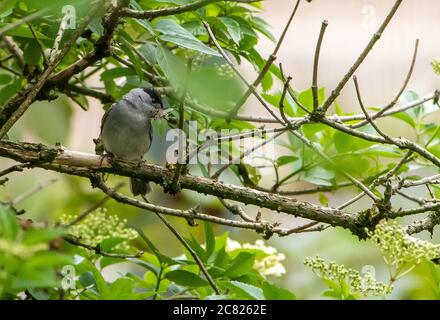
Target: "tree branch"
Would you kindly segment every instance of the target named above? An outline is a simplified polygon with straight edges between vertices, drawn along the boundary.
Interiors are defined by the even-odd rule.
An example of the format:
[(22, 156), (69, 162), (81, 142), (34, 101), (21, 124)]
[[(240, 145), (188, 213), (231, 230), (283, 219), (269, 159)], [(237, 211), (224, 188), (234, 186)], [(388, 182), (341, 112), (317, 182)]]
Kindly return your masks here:
[(120, 11), (119, 16), (122, 17), (128, 17), (140, 19), (146, 19), (150, 20), (159, 17), (174, 15), (196, 10), (203, 7), (213, 3), (226, 1), (224, 2), (246, 3), (250, 3), (257, 2), (263, 0), (204, 0), (200, 0), (191, 3), (175, 7), (169, 7), (161, 9), (152, 10), (146, 11), (139, 11), (126, 8)]
[[(122, 176), (141, 178), (163, 186), (168, 184), (173, 175), (174, 170), (153, 165), (132, 163), (118, 161), (113, 167), (108, 160), (96, 155), (57, 148), (51, 148), (40, 144), (24, 143), (15, 143), (7, 141), (0, 141), (0, 156), (10, 158), (20, 162), (32, 162), (34, 166), (67, 174), (90, 178), (101, 172), (111, 173)], [(200, 193), (237, 201), (249, 205), (249, 204), (287, 214), (346, 228), (356, 232), (361, 232), (349, 213), (331, 208), (322, 207), (275, 194), (268, 193), (215, 181), (206, 178), (189, 175), (180, 176), (180, 184), (183, 189), (188, 189)], [(194, 210), (186, 211), (167, 208), (160, 208), (160, 213), (206, 220), (222, 224), (223, 219), (213, 216), (194, 213)], [(265, 228), (260, 224), (255, 224), (244, 222), (234, 221), (234, 226), (252, 229), (263, 232)], [(130, 204), (152, 211), (158, 211), (158, 207), (151, 204), (144, 203), (134, 200), (129, 200)]]

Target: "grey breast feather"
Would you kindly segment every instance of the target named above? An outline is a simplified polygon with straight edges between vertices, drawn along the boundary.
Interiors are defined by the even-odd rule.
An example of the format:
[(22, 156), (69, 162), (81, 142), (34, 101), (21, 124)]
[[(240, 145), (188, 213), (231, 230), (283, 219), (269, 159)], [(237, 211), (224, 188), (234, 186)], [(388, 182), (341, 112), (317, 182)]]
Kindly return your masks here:
[(151, 125), (146, 116), (139, 112), (133, 112), (132, 108), (135, 108), (129, 102), (122, 100), (111, 107), (104, 116), (101, 131), (101, 137), (104, 147), (107, 152), (112, 153), (115, 157), (127, 160), (137, 160), (141, 159), (151, 146), (151, 139), (148, 139), (151, 129)]

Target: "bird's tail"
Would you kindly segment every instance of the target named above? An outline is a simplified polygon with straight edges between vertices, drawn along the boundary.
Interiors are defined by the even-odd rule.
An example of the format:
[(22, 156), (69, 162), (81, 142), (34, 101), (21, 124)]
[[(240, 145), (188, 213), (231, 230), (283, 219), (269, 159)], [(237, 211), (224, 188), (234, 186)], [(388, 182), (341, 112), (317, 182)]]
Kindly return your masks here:
[(151, 192), (151, 187), (149, 183), (141, 179), (134, 178), (130, 178), (131, 191), (134, 196), (141, 195), (145, 195), (150, 192)]

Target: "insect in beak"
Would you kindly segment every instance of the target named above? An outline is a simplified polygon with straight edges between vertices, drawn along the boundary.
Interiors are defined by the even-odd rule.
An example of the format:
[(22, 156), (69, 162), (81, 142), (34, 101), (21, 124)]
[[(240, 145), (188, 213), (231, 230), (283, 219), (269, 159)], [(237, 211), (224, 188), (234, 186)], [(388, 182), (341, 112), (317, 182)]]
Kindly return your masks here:
[(158, 108), (156, 114), (155, 113), (155, 118), (158, 119), (162, 118), (167, 119), (167, 115), (172, 111), (172, 108), (164, 109)]

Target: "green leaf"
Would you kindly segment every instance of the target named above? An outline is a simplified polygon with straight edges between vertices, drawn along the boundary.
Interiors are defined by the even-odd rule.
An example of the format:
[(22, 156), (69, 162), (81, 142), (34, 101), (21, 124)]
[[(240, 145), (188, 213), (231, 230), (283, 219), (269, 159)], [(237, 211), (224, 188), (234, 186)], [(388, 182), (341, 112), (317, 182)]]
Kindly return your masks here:
[(263, 91), (266, 92), (270, 90), (273, 86), (273, 78), (271, 74), (272, 73), (268, 73), (270, 72), (266, 73), (262, 80), (261, 84), (262, 86)]
[(323, 205), (328, 206), (329, 203), (329, 199), (328, 198), (325, 194), (321, 192), (320, 194), (319, 192), (319, 202)]
[(103, 269), (108, 266), (119, 263), (121, 263), (125, 262), (125, 259), (112, 257), (101, 257), (99, 260), (99, 265), (101, 269)]
[(411, 127), (415, 128), (416, 124), (413, 117), (412, 117), (408, 114), (405, 112), (401, 112), (399, 113), (393, 114), (392, 117), (399, 119), (405, 122), (411, 126)]
[(220, 20), (226, 28), (233, 41), (238, 44), (242, 38), (241, 32), (240, 30), (240, 26), (238, 22), (230, 18), (226, 17), (219, 17), (218, 20)]
[(145, 268), (153, 273), (157, 278), (158, 274), (159, 276), (160, 268), (152, 263), (149, 262), (141, 259), (135, 258), (128, 258), (127, 260)]
[(207, 281), (203, 279), (199, 276), (191, 272), (183, 270), (175, 270), (166, 273), (165, 278), (179, 285), (192, 288), (203, 287), (209, 285)]
[(40, 243), (46, 243), (58, 237), (62, 236), (65, 232), (64, 230), (60, 229), (32, 229), (27, 231), (26, 231), (23, 238), (22, 243), (28, 245), (32, 245)]
[(104, 33), (104, 28), (102, 24), (101, 17), (97, 17), (93, 19), (92, 19), (89, 24), (89, 27), (91, 31), (101, 37)]
[(26, 262), (26, 267), (32, 269), (40, 269), (46, 267), (53, 268), (51, 267), (61, 266), (72, 263), (72, 257), (67, 255), (56, 252), (48, 251), (42, 251), (31, 259)]
[(109, 295), (104, 298), (111, 300), (131, 300), (132, 298), (132, 294), (134, 287), (134, 282), (132, 279), (126, 278), (119, 278), (110, 285), (110, 289), (108, 294)]
[(391, 158), (401, 158), (401, 156), (398, 150), (400, 150), (399, 149), (393, 146), (387, 145), (383, 145), (377, 144), (365, 149), (358, 152), (360, 154), (366, 154)]
[(225, 276), (232, 278), (236, 278), (243, 275), (253, 271), (253, 267), (255, 259), (255, 254), (250, 253), (246, 252), (240, 252), (237, 256), (231, 263), (230, 267), (225, 271)]
[(255, 286), (245, 283), (237, 281), (223, 281), (219, 283), (222, 287), (230, 290), (240, 298), (255, 300), (265, 300), (264, 293), (263, 295), (263, 290)]
[(142, 45), (138, 50), (149, 64), (154, 65), (157, 63), (155, 50), (156, 52), (156, 47), (154, 46), (150, 43), (146, 43)]
[(276, 42), (276, 38), (275, 37), (269, 29), (270, 27), (270, 25), (265, 21), (261, 18), (257, 16), (253, 16), (250, 20), (251, 25), (258, 31), (260, 32), (268, 38), (273, 42)]
[[(186, 240), (190, 246), (203, 262), (206, 262), (207, 260), (207, 256), (205, 251), (201, 246), (197, 240), (197, 238), (196, 240), (192, 234), (191, 237), (191, 238), (186, 239)], [(190, 258), (192, 259), (192, 255)]]
[(83, 273), (82, 273), (79, 278), (79, 280), (82, 286), (87, 287), (93, 285), (95, 285), (95, 280), (92, 272), (88, 271)]
[[(404, 112), (401, 112), (391, 115), (391, 117), (398, 119), (405, 122), (406, 123), (415, 129), (416, 123), (413, 117), (407, 113), (407, 111)], [(381, 109), (382, 108), (373, 107), (375, 108), (370, 108), (371, 110), (376, 111), (380, 111)]]
[(93, 263), (87, 260), (84, 260), (81, 264), (89, 271), (93, 274), (95, 284), (98, 291), (103, 297), (108, 297), (109, 293), (109, 287), (104, 278), (100, 272), (95, 266)]
[(182, 89), (186, 79), (187, 69), (184, 63), (178, 58), (174, 55), (166, 48), (162, 46), (158, 46), (156, 49), (156, 59), (165, 76), (174, 88), (176, 90)]
[(205, 221), (204, 224), (205, 233), (206, 249), (206, 256), (209, 260), (209, 258), (212, 254), (214, 252), (215, 246), (215, 236), (212, 227), (210, 223)]
[(314, 167), (311, 169), (306, 171), (304, 176), (304, 180), (317, 185), (326, 186), (332, 186), (333, 184), (332, 180), (335, 178), (335, 172), (329, 170), (322, 167)]
[(340, 293), (332, 290), (327, 290), (322, 293), (323, 296), (339, 300), (340, 298), (341, 300), (341, 296)]
[(346, 133), (338, 131), (334, 134), (333, 139), (336, 148), (339, 153), (354, 153), (354, 152), (368, 147), (372, 145), (372, 143), (350, 135)]
[(11, 14), (15, 5), (17, 1), (18, 0), (3, 0), (1, 4), (0, 5), (0, 17), (5, 17)]
[(103, 239), (105, 240), (101, 241), (100, 246), (102, 250), (107, 252), (111, 251), (114, 247), (123, 242), (127, 240), (127, 239), (119, 237), (110, 237), (112, 238)]
[(9, 240), (15, 240), (19, 231), (19, 224), (17, 218), (13, 212), (8, 208), (0, 203), (0, 233), (4, 239)]
[(37, 65), (41, 62), (43, 57), (42, 57), (40, 49), (38, 45), (37, 41), (29, 41), (27, 45), (25, 47), (23, 51), (23, 56), (26, 63), (32, 65)]
[[(6, 32), (6, 35), (17, 37), (30, 38), (34, 38), (33, 34), (32, 33), (26, 24), (24, 24)], [(36, 30), (35, 31), (36, 36), (38, 39), (45, 40), (49, 40), (51, 39), (40, 32)], [(9, 24), (6, 23), (0, 23), (0, 29), (4, 28)]]
[(149, 239), (141, 229), (135, 226), (132, 226), (133, 229), (137, 231), (137, 232), (146, 243), (147, 245), (160, 262), (160, 263), (164, 264), (168, 266), (179, 264), (179, 262), (169, 257), (162, 254)]
[(133, 51), (127, 43), (127, 41), (121, 37), (120, 39), (121, 43), (120, 46), (121, 48), (128, 57), (130, 62), (132, 63), (135, 69), (136, 73), (139, 78), (139, 79), (143, 79), (143, 70), (142, 65), (139, 59), (139, 56), (134, 52)]
[(285, 289), (280, 288), (266, 281), (264, 281), (262, 287), (265, 298), (269, 300), (295, 300), (296, 296), (291, 292)]
[(277, 166), (279, 166), (279, 167), (293, 162), (297, 160), (299, 158), (296, 156), (280, 156), (276, 161)]
[(162, 34), (160, 37), (161, 40), (173, 43), (185, 48), (191, 49), (196, 51), (210, 55), (217, 56), (221, 55), (215, 50), (207, 46), (202, 42), (195, 37), (188, 31), (182, 27), (173, 20), (169, 19), (161, 19), (154, 25), (154, 29)]
[[(405, 104), (410, 103), (419, 99), (419, 95), (415, 92), (411, 90), (407, 90), (409, 91), (406, 91), (400, 96), (399, 101), (401, 104)], [(421, 104), (417, 106), (407, 110), (406, 112), (411, 116), (417, 119), (421, 113), (423, 109), (424, 106), (425, 105)]]
[(118, 78), (132, 75), (136, 75), (136, 71), (134, 69), (122, 67), (116, 67), (105, 71), (101, 73), (101, 77), (100, 75), (102, 81), (111, 80)]
[(12, 77), (8, 74), (0, 74), (0, 85), (4, 85), (9, 83), (10, 81), (11, 83)]
[[(15, 129), (13, 128), (12, 133), (15, 130), (22, 130), (26, 132), (31, 132), (41, 140), (43, 140), (50, 144), (54, 144), (58, 142), (65, 143), (70, 134), (72, 109), (71, 104), (65, 97), (60, 97), (48, 104), (47, 101), (35, 101), (29, 109), (23, 116)], [(35, 121), (38, 117), (39, 121)]]
[(212, 108), (220, 110), (228, 110), (235, 106), (238, 100), (243, 96), (244, 88), (236, 75), (231, 75), (225, 74), (222, 70), (224, 65), (227, 69), (228, 68), (224, 63), (224, 61), (216, 59), (221, 66), (210, 65), (206, 65), (198, 68), (192, 71), (188, 80), (186, 69), (182, 74), (185, 78), (183, 81), (188, 83), (188, 94), (201, 103)]
[[(298, 101), (303, 105), (310, 110), (314, 109), (313, 108), (313, 93), (311, 88), (300, 93), (298, 97)], [(320, 106), (323, 102), (325, 97), (325, 88), (319, 88), (318, 93), (318, 100)]]

